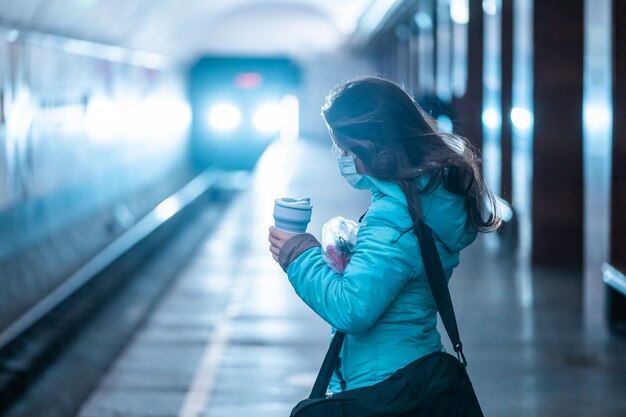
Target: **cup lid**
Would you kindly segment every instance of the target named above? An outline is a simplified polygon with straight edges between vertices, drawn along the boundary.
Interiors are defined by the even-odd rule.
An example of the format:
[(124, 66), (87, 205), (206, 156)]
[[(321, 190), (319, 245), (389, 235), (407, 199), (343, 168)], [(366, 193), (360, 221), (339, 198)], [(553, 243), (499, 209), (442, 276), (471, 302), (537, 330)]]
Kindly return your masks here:
[(307, 209), (311, 207), (310, 199), (309, 197), (303, 198), (298, 199), (289, 197), (282, 197), (284, 198), (279, 198), (275, 200), (276, 204), (297, 208), (307, 208)]

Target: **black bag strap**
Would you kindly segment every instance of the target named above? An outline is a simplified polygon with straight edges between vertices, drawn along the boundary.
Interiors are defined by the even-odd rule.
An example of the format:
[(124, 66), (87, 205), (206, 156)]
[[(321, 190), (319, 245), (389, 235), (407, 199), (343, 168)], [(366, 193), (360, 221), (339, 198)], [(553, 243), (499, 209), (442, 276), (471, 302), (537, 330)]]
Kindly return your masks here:
[[(431, 290), (436, 305), (447, 333), (451, 341), (458, 358), (464, 367), (468, 365), (463, 353), (455, 315), (447, 283), (437, 248), (431, 230), (423, 221), (419, 221), (415, 229), (419, 241), (420, 251)], [(309, 398), (324, 398), (342, 347), (345, 337), (345, 333), (336, 331), (318, 374)]]
[(338, 331), (336, 331), (329, 348), (326, 354), (320, 370), (314, 384), (309, 398), (323, 398), (326, 394), (327, 389), (340, 353), (345, 337), (345, 333)]
[(445, 277), (438, 251), (430, 228), (423, 221), (419, 221), (416, 227), (416, 232), (419, 242), (422, 259), (436, 306), (448, 335), (459, 360), (465, 368), (467, 365), (467, 361), (463, 353), (456, 319), (447, 281)]

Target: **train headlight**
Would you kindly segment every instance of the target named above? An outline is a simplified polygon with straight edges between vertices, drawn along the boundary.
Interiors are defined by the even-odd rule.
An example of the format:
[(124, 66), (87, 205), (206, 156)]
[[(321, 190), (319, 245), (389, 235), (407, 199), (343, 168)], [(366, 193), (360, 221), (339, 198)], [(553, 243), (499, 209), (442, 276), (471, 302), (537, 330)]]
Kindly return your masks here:
[(221, 131), (229, 131), (234, 129), (241, 123), (241, 112), (237, 107), (231, 104), (224, 103), (215, 105), (208, 110), (208, 120), (209, 124), (213, 129)]
[(264, 133), (276, 133), (281, 129), (283, 122), (283, 113), (280, 105), (272, 103), (268, 103), (259, 107), (254, 114), (253, 119), (254, 126), (260, 131)]

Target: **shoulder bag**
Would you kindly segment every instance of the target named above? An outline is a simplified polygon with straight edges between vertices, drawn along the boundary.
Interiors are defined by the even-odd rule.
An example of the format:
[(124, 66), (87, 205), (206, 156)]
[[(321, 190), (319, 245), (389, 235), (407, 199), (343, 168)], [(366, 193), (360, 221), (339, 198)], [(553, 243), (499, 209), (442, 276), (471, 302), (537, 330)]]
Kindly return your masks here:
[(374, 385), (345, 391), (327, 397), (326, 392), (346, 334), (337, 331), (331, 343), (309, 397), (297, 404), (291, 413), (291, 417), (422, 417), (484, 417), (466, 370), (467, 361), (464, 356), (452, 303), (441, 263), (431, 230), (425, 223), (420, 221), (415, 228), (423, 261), (431, 290), (444, 326), (455, 350), (456, 356), (443, 352), (435, 352), (420, 358), (400, 369), (386, 379)]

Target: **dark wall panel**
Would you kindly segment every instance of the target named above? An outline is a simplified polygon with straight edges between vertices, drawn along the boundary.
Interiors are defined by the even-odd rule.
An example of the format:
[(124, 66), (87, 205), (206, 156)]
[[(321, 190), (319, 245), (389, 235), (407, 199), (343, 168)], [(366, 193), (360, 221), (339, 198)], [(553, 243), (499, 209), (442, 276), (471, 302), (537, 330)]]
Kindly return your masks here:
[[(626, 275), (626, 78), (626, 25), (626, 0), (615, 0), (613, 4), (613, 57), (614, 63), (613, 72), (613, 122), (612, 163), (611, 217), (610, 230), (610, 264), (622, 273)], [(626, 335), (626, 296), (609, 287), (607, 301), (607, 311), (610, 327), (616, 332)]]
[(474, 1), (469, 1), (468, 43), (467, 67), (468, 69), (467, 80), (467, 90), (465, 95), (461, 98), (454, 100), (453, 106), (455, 113), (455, 119), (453, 121), (460, 134), (468, 138), (472, 144), (478, 148), (482, 148), (482, 118), (483, 96), (483, 43), (484, 21), (482, 2)]
[(512, 108), (512, 93), (513, 45), (513, 0), (503, 0), (502, 4), (501, 65), (501, 97), (502, 115), (501, 138), (501, 186), (500, 195), (511, 204), (512, 201), (512, 124), (510, 116)]
[(626, 274), (626, 79), (626, 28), (626, 0), (615, 0), (614, 5), (614, 45), (613, 110), (614, 110), (612, 176), (611, 255), (611, 263), (622, 272)]
[(574, 0), (566, 2), (534, 2), (534, 121), (532, 217), (533, 225), (533, 263), (540, 264), (582, 266), (583, 256), (583, 220), (582, 109), (583, 73), (583, 0)]

